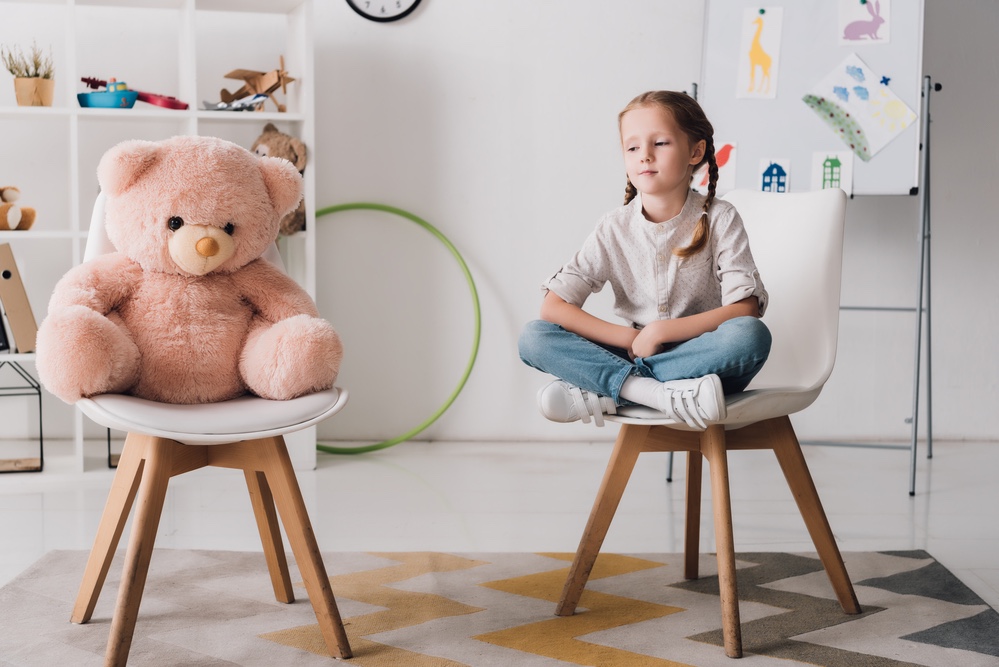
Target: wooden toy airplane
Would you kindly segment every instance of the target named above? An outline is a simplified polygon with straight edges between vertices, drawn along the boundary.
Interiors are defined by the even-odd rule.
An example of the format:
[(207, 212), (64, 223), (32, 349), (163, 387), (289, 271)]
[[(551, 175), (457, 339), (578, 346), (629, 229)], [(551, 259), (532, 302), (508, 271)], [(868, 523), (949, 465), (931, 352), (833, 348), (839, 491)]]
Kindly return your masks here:
[(284, 68), (284, 59), (281, 55), (279, 68), (268, 72), (240, 69), (234, 70), (225, 75), (225, 78), (244, 80), (244, 85), (232, 93), (225, 89), (221, 90), (220, 95), (222, 102), (229, 104), (235, 100), (241, 99), (250, 95), (266, 95), (272, 99), (280, 112), (286, 111), (286, 106), (278, 102), (271, 96), (280, 86), (282, 93), (287, 94), (286, 85), (296, 80), (289, 76)]

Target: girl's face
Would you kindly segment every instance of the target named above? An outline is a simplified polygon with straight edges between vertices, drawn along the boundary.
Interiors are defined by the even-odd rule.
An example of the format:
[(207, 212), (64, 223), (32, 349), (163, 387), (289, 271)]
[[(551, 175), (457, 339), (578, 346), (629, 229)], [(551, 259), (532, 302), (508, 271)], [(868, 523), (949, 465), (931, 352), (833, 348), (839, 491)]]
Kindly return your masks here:
[(654, 197), (686, 196), (694, 166), (703, 159), (706, 143), (702, 140), (692, 146), (687, 136), (676, 123), (671, 113), (657, 106), (642, 106), (626, 112), (620, 122), (622, 146), (627, 175), (635, 188), (645, 196)]

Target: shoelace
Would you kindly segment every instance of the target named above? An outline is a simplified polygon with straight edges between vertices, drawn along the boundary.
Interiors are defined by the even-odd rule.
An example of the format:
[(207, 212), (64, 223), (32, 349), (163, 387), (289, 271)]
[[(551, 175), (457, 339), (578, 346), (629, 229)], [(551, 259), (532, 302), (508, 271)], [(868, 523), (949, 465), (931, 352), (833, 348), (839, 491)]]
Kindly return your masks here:
[(588, 391), (585, 391), (573, 385), (569, 385), (569, 388), (577, 414), (579, 414), (581, 421), (585, 424), (590, 422), (590, 416), (592, 415), (595, 426), (600, 427), (604, 426), (603, 411), (600, 402), (599, 396)]
[(686, 390), (674, 390), (670, 392), (669, 401), (669, 406), (673, 413), (672, 418), (685, 422), (690, 427), (695, 428), (706, 429), (707, 425), (702, 416), (698, 410), (695, 393), (693, 389)]

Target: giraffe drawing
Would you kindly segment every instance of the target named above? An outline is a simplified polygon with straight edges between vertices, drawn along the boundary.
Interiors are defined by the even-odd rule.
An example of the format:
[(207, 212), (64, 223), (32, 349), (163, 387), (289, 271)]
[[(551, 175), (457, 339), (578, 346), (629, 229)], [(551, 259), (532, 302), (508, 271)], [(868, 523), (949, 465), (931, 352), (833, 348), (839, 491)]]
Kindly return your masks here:
[[(764, 23), (762, 17), (758, 17), (752, 22), (756, 27), (748, 54), (750, 63), (749, 92), (759, 92), (768, 93), (770, 88), (770, 77), (771, 57), (762, 47), (760, 39)], [(759, 67), (761, 74), (759, 86), (756, 85), (756, 71)]]

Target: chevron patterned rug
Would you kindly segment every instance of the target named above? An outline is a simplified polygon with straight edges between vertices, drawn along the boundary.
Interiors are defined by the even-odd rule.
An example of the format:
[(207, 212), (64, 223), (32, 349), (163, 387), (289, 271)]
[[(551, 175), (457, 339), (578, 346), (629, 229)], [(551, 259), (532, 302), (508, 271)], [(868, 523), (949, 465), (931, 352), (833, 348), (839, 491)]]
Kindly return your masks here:
[[(999, 615), (924, 551), (843, 554), (864, 611), (859, 617), (842, 614), (815, 554), (747, 553), (737, 554), (745, 658), (734, 664), (721, 649), (720, 614), (713, 556), (701, 556), (699, 581), (682, 580), (682, 554), (601, 554), (575, 616), (562, 618), (552, 615), (572, 554), (326, 553), (324, 557), (355, 656), (348, 664), (362, 667), (555, 666), (586, 665), (597, 667), (758, 666), (895, 667), (913, 665), (948, 667), (999, 666)], [(302, 585), (296, 584), (299, 600), (287, 606), (274, 600), (263, 554), (215, 551), (155, 550), (128, 664), (150, 666), (205, 665), (318, 666), (331, 664)], [(79, 627), (68, 620), (87, 554), (80, 551), (53, 551), (0, 590), (0, 666), (101, 665), (121, 567), (119, 552), (92, 621)]]

